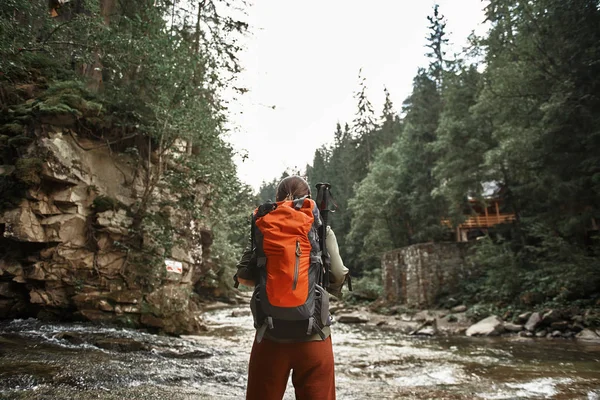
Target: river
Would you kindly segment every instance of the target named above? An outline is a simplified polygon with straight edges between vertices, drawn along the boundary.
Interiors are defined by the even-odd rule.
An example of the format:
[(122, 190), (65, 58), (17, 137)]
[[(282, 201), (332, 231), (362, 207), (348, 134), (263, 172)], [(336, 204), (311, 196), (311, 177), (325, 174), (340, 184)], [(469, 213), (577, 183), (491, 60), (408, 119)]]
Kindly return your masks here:
[[(246, 367), (253, 338), (251, 319), (246, 305), (214, 309), (206, 314), (205, 319), (209, 329), (200, 335), (176, 337), (161, 336), (134, 330), (72, 323), (53, 324), (31, 319), (0, 322), (0, 399), (239, 399), (244, 397)], [(332, 337), (336, 362), (336, 383), (338, 399), (573, 399), (600, 400), (600, 344), (582, 342), (570, 339), (534, 339), (514, 337), (495, 338), (439, 337), (428, 338), (408, 336), (391, 329), (365, 324), (338, 324), (333, 327)], [(290, 382), (284, 399), (293, 399), (293, 388)]]

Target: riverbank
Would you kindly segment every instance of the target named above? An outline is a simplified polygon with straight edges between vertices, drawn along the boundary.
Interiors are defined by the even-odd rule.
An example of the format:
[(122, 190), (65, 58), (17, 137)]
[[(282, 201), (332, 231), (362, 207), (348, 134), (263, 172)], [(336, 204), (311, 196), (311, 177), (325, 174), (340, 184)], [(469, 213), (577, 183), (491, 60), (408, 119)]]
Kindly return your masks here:
[(525, 338), (572, 339), (600, 342), (600, 330), (597, 325), (600, 314), (594, 309), (581, 310), (574, 307), (562, 308), (552, 308), (518, 313), (506, 312), (502, 315), (487, 315), (461, 304), (450, 309), (411, 310), (398, 306), (387, 307), (377, 302), (365, 305), (349, 305), (337, 300), (330, 309), (334, 319), (341, 323), (352, 323), (372, 325), (384, 329), (397, 331), (407, 335), (434, 336), (517, 336)]

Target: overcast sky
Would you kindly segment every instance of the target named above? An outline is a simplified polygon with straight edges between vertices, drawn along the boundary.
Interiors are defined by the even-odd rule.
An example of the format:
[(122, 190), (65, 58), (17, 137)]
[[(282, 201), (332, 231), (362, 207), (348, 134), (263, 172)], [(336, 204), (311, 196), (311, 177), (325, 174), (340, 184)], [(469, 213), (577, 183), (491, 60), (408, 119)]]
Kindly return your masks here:
[[(336, 123), (352, 122), (356, 109), (354, 94), (358, 88), (358, 75), (360, 67), (368, 89), (368, 96), (378, 117), (381, 112), (384, 99), (383, 89), (387, 86), (397, 113), (403, 101), (410, 93), (413, 79), (419, 67), (427, 66), (425, 43), (428, 23), (426, 17), (432, 13), (434, 0), (306, 0), (302, 1), (280, 0), (254, 0), (248, 11), (251, 34), (246, 40), (245, 49), (240, 55), (243, 71), (235, 85), (247, 88), (249, 92), (230, 101), (230, 119), (232, 127), (229, 140), (237, 151), (248, 156), (244, 160), (238, 155), (236, 162), (240, 179), (256, 189), (265, 181), (271, 181), (288, 168), (304, 170), (307, 163), (311, 164), (315, 150), (324, 144), (332, 144)], [(470, 32), (482, 33), (483, 9), (485, 3), (480, 0), (439, 0), (440, 11), (446, 17), (449, 39), (456, 49), (462, 49)]]

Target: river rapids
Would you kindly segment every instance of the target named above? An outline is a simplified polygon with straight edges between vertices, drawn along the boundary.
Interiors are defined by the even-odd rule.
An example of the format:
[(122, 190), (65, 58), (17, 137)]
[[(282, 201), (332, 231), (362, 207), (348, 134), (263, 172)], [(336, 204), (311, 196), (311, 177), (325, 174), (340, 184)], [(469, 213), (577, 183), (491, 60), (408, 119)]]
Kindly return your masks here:
[[(0, 322), (0, 399), (240, 399), (244, 397), (247, 365), (253, 338), (252, 320), (246, 305), (217, 308), (204, 316), (209, 329), (200, 335), (176, 337), (161, 336), (134, 330), (74, 323), (54, 324), (32, 319)], [(331, 329), (336, 363), (336, 384), (338, 399), (573, 399), (600, 400), (600, 344), (564, 339), (536, 339), (513, 337), (489, 338), (445, 337), (417, 337), (405, 335), (393, 330), (366, 324), (337, 324)], [(294, 399), (293, 388), (290, 381), (284, 399)]]

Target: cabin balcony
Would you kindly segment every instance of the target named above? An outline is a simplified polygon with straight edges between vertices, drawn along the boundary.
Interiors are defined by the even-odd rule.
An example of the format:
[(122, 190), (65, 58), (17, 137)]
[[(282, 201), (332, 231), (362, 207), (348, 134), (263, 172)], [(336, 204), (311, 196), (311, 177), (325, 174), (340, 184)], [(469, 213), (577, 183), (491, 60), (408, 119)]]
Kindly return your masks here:
[[(492, 204), (486, 208), (483, 208), (473, 203), (473, 210), (477, 213), (474, 215), (465, 215), (465, 221), (455, 227), (456, 233), (456, 242), (465, 242), (481, 236), (487, 234), (489, 229), (499, 224), (509, 223), (515, 220), (515, 214), (511, 213), (501, 212), (499, 204), (497, 201), (492, 201)], [(453, 227), (453, 226), (450, 220), (446, 219), (441, 222), (448, 227)]]

